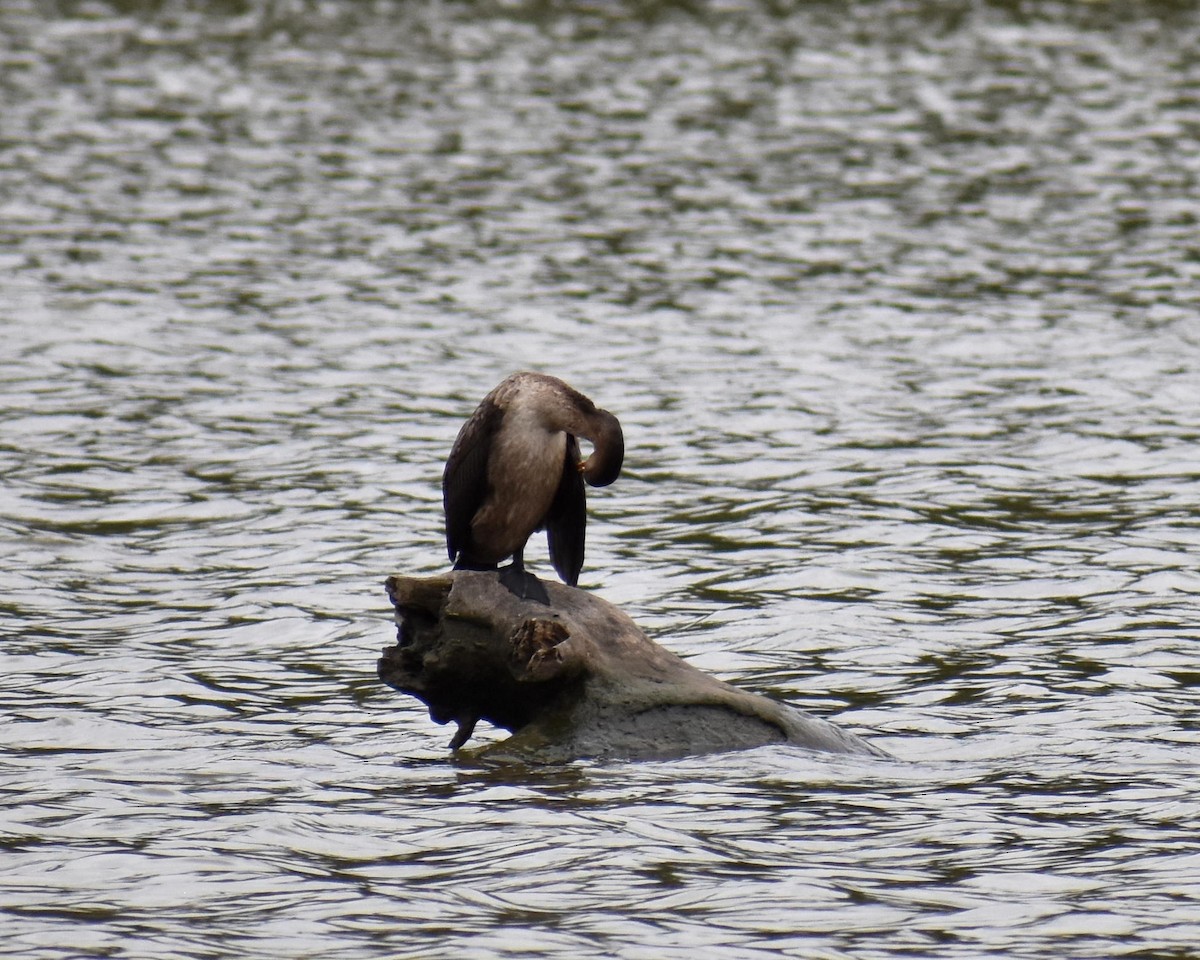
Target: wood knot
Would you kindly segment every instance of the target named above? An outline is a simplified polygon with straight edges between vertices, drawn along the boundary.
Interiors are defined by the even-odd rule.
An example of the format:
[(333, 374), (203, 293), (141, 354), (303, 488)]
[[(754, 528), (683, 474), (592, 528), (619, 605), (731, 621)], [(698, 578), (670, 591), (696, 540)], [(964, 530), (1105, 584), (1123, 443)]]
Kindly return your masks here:
[(553, 620), (528, 619), (516, 628), (510, 637), (511, 657), (515, 675), (522, 680), (547, 680), (556, 673), (562, 661), (562, 654), (556, 647), (570, 636), (569, 632), (561, 622)]

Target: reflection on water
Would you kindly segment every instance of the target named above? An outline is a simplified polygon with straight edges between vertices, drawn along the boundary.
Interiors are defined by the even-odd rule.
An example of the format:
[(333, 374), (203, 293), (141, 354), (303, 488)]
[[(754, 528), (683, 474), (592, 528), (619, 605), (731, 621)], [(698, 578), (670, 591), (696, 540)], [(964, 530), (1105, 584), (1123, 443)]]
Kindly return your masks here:
[[(144, 957), (521, 955), (736, 956), (1186, 956), (1200, 938), (1197, 761), (1195, 445), (1200, 432), (1195, 184), (1200, 171), (1200, 20), (1167, 4), (943, 8), (917, 4), (657, 3), (105, 4), (0, 0), (0, 543), (3, 950), (28, 958), (131, 953)], [(504, 373), (529, 366), (563, 375), (623, 419), (628, 467), (617, 485), (593, 494), (585, 581), (703, 669), (823, 715), (884, 745), (898, 762), (841, 761), (778, 748), (667, 763), (488, 769), (447, 762), (447, 730), (373, 678), (375, 656), (393, 637), (383, 576), (442, 570), (439, 470), (461, 419)]]

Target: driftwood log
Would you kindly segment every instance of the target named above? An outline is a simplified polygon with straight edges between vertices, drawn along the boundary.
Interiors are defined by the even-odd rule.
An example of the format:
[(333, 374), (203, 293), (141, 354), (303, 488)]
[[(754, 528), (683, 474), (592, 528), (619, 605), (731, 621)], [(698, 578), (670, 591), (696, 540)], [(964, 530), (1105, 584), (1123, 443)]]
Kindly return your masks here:
[(450, 747), (456, 750), (466, 743), (480, 718), (512, 732), (513, 736), (481, 752), (534, 762), (560, 762), (580, 757), (665, 758), (783, 743), (834, 753), (879, 756), (886, 754), (854, 735), (788, 705), (741, 690), (705, 674), (649, 639), (624, 612), (590, 592), (546, 581), (551, 605), (519, 599), (499, 583), (495, 572), (458, 571), (425, 579), (395, 575), (386, 584), (399, 627), (397, 644), (384, 650), (377, 667), (382, 682), (425, 703), (434, 722), (459, 725)]

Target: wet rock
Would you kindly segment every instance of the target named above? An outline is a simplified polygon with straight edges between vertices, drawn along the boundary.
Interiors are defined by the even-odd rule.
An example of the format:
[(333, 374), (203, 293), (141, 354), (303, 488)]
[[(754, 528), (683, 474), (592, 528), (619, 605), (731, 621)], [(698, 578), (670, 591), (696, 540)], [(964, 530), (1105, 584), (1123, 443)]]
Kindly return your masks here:
[(429, 579), (395, 575), (386, 584), (399, 624), (397, 645), (385, 649), (377, 665), (380, 680), (425, 702), (435, 723), (457, 722), (458, 730), (450, 746), (463, 747), (480, 719), (513, 732), (513, 736), (480, 752), (539, 762), (557, 762), (581, 757), (666, 758), (787, 742), (818, 751), (875, 756), (886, 755), (862, 739), (788, 705), (738, 689), (700, 671), (653, 641), (621, 610), (590, 592), (546, 581), (551, 605), (516, 598), (491, 572), (458, 571)]

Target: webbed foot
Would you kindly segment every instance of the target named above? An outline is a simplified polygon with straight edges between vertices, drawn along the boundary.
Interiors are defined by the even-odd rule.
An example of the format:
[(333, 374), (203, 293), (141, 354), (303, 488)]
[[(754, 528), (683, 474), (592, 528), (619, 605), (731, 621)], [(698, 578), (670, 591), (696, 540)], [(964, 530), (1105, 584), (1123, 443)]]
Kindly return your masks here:
[(532, 600), (550, 606), (549, 596), (544, 586), (538, 578), (515, 564), (500, 569), (499, 580), (509, 591), (522, 600)]

